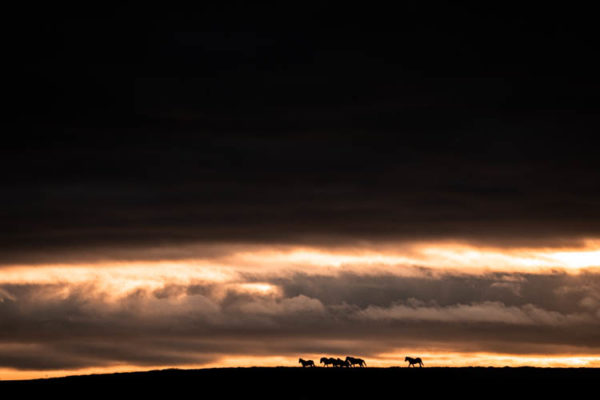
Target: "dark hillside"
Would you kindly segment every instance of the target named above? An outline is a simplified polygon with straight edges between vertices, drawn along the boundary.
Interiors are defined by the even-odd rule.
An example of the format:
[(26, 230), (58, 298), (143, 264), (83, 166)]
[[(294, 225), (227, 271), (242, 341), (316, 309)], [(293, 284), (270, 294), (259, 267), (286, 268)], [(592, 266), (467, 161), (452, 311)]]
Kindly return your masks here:
[(443, 396), (462, 396), (472, 398), (486, 398), (500, 396), (547, 396), (587, 394), (592, 397), (600, 382), (600, 369), (488, 368), (428, 368), (418, 369), (396, 368), (334, 369), (318, 368), (311, 369), (291, 368), (237, 368), (233, 369), (169, 370), (101, 375), (76, 376), (43, 380), (0, 382), (0, 388), (5, 394), (16, 390), (24, 394), (34, 392), (85, 399), (93, 394), (114, 397), (146, 396), (176, 399), (200, 398), (266, 398), (270, 399), (369, 398), (397, 398)]

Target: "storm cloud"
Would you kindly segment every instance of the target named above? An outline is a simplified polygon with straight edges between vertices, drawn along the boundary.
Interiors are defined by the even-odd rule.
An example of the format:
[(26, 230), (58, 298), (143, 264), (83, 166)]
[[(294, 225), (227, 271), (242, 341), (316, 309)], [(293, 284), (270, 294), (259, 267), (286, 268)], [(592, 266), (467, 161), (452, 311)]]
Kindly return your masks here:
[[(13, 138), (1, 148), (0, 167), (5, 172), (0, 200), (0, 261), (25, 263), (34, 259), (122, 247), (137, 249), (163, 245), (203, 242), (346, 244), (360, 241), (461, 239), (497, 244), (544, 245), (578, 241), (599, 235), (599, 194), (595, 178), (600, 167), (594, 143), (600, 121), (596, 112), (598, 79), (585, 24), (578, 22), (576, 29), (531, 14), (539, 29), (531, 30), (519, 18), (492, 16), (468, 7), (448, 6), (438, 17), (415, 18), (415, 9), (395, 14), (385, 31), (360, 31), (336, 18), (341, 27), (322, 30), (287, 24), (287, 29), (237, 17), (211, 8), (191, 17), (153, 9), (124, 11), (88, 17), (33, 21), (20, 46), (13, 48), (17, 81), (7, 89), (14, 100), (14, 119), (6, 121)], [(326, 19), (330, 10), (325, 6), (307, 14), (307, 20)], [(113, 30), (98, 34), (108, 24)]]

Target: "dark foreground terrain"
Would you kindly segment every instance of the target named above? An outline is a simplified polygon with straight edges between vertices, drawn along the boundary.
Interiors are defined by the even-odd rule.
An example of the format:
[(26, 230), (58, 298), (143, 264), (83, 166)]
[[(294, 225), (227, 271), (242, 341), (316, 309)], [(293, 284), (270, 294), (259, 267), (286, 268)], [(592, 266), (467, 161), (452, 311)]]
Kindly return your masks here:
[(421, 369), (391, 368), (337, 369), (327, 368), (235, 368), (192, 370), (168, 370), (100, 375), (77, 376), (27, 381), (0, 381), (0, 392), (4, 395), (25, 395), (34, 392), (45, 396), (56, 394), (64, 397), (85, 399), (100, 395), (112, 398), (121, 398), (135, 396), (184, 399), (223, 398), (311, 399), (372, 398), (393, 399), (413, 397), (430, 398), (434, 396), (440, 398), (453, 397), (485, 399), (506, 396), (521, 398), (527, 395), (535, 398), (584, 395), (588, 398), (594, 398), (600, 391), (600, 369), (485, 368), (425, 368)]

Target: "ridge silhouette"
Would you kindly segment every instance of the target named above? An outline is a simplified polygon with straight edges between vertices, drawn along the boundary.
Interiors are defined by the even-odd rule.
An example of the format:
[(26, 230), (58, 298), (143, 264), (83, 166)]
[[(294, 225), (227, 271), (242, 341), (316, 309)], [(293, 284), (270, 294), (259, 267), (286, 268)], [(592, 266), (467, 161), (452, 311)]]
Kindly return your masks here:
[(440, 398), (456, 397), (467, 400), (472, 398), (479, 400), (491, 394), (512, 397), (517, 393), (523, 397), (535, 399), (541, 398), (572, 397), (574, 393), (595, 393), (600, 376), (600, 368), (504, 368), (482, 367), (445, 368), (439, 367), (423, 368), (422, 372), (407, 367), (339, 369), (316, 368), (304, 369), (294, 367), (211, 368), (196, 370), (179, 370), (175, 369), (138, 372), (75, 376), (27, 381), (0, 381), (0, 389), (4, 393), (20, 394), (24, 398), (48, 399), (50, 395), (65, 400), (72, 398), (83, 399), (89, 397), (89, 393), (98, 394), (100, 398), (172, 398), (175, 388), (180, 393), (193, 393), (200, 387), (203, 393), (219, 393), (219, 398), (246, 399), (256, 398), (281, 400), (361, 398), (368, 399), (386, 399), (398, 396), (400, 387), (402, 398), (430, 396), (441, 394)]

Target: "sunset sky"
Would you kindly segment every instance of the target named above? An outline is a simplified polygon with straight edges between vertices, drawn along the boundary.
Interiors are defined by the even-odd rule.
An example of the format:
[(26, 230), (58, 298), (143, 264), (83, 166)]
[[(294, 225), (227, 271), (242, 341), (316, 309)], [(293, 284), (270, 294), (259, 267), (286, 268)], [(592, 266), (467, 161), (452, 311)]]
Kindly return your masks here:
[(0, 380), (102, 372), (236, 366), (298, 366), (298, 358), (360, 356), (371, 366), (404, 366), (405, 355), (422, 356), (426, 366), (535, 366), (600, 367), (600, 197), (599, 174), (600, 82), (590, 14), (562, 9), (492, 10), (445, 4), (433, 12), (408, 5), (396, 11), (339, 8), (327, 5), (262, 7), (241, 2), (227, 8), (209, 7), (173, 12), (157, 8), (69, 9), (54, 5), (35, 10), (13, 8), (5, 56), (9, 60), (4, 92), (9, 103), (2, 130), (10, 136), (0, 147)]

